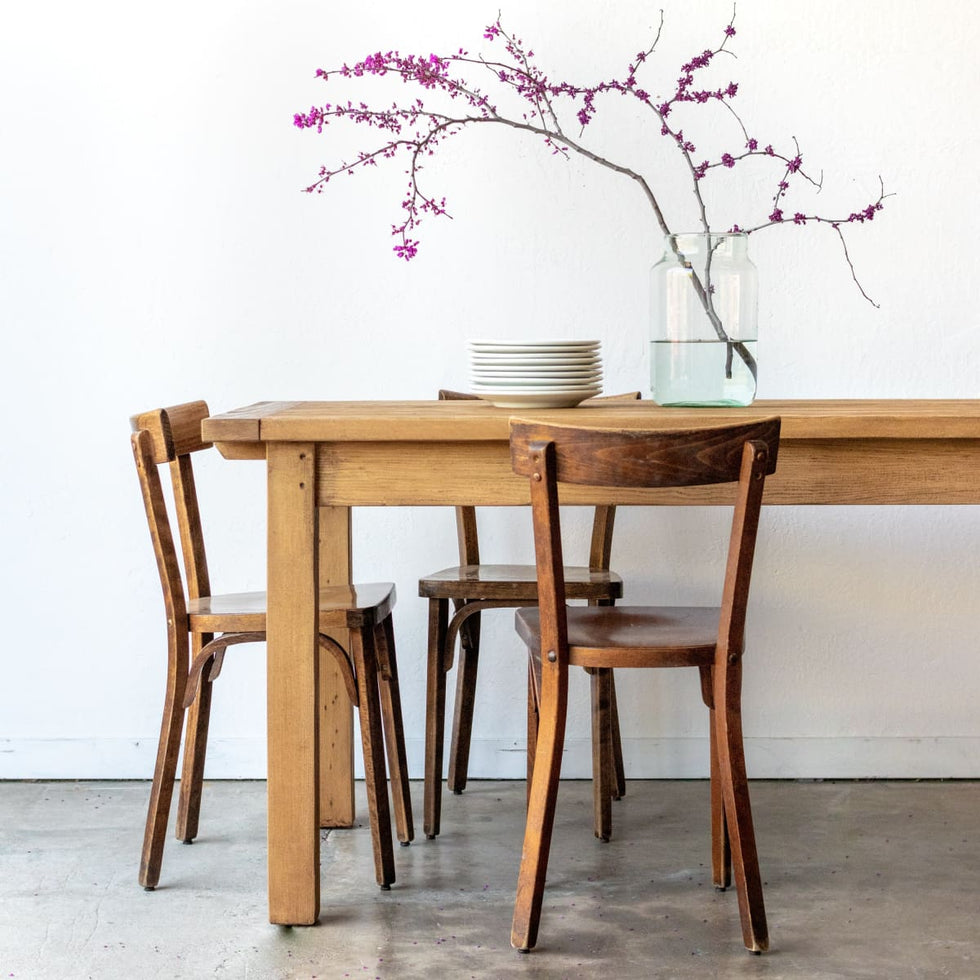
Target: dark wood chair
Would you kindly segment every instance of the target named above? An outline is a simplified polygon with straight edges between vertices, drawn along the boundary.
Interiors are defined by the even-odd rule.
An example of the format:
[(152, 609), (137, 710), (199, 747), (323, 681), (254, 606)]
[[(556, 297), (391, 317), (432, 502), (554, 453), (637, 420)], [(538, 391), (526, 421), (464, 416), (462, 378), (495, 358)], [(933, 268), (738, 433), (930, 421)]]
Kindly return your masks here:
[[(516, 608), (537, 602), (537, 574), (534, 565), (481, 564), (476, 507), (456, 507), (459, 565), (448, 567), (419, 580), (419, 595), (429, 600), (425, 769), (423, 829), (430, 840), (440, 833), (443, 757), (445, 733), (446, 674), (452, 669), (457, 637), (460, 649), (449, 758), (447, 786), (458, 795), (466, 786), (480, 647), (481, 613), (485, 609)], [(609, 570), (615, 514), (614, 506), (595, 508), (588, 567), (571, 566), (564, 569), (567, 598), (605, 606), (622, 597), (622, 578)], [(604, 785), (614, 799), (625, 794), (625, 778), (613, 680), (609, 681), (613, 735), (607, 767), (611, 768), (612, 778), (596, 786)], [(478, 400), (478, 396), (440, 389), (439, 400)], [(639, 391), (592, 400), (597, 401), (633, 401), (640, 398)], [(608, 841), (610, 828), (608, 823), (594, 827), (597, 836)], [(449, 616), (449, 602), (453, 603), (453, 615)]]
[[(197, 837), (213, 681), (218, 677), (228, 646), (266, 640), (266, 593), (212, 594), (191, 457), (211, 445), (201, 440), (201, 422), (208, 417), (207, 403), (200, 401), (143, 413), (132, 418), (132, 446), (163, 591), (167, 622), (167, 682), (159, 744), (146, 822), (139, 880), (146, 889), (154, 889), (159, 880), (185, 712), (189, 713), (175, 835), (187, 844)], [(395, 598), (394, 585), (384, 583), (320, 589), (319, 647), (335, 657), (341, 667), (348, 695), (359, 711), (377, 884), (386, 890), (395, 879), (394, 861), (385, 759), (386, 741), (398, 838), (405, 845), (414, 837), (391, 616)], [(159, 468), (168, 463), (186, 584), (183, 579)], [(334, 637), (349, 631), (349, 649), (345, 649)]]
[[(628, 431), (587, 429), (515, 420), (511, 423), (512, 469), (530, 480), (539, 591), (537, 606), (516, 611), (516, 629), (529, 651), (532, 679), (529, 712), (529, 767), (531, 771), (527, 818), (511, 938), (513, 946), (525, 952), (536, 944), (558, 790), (565, 725), (569, 666), (578, 665), (592, 672), (594, 686), (599, 688), (598, 727), (608, 734), (608, 675), (611, 668), (695, 666), (699, 671), (702, 697), (709, 710), (713, 881), (720, 890), (729, 886), (733, 869), (744, 942), (753, 952), (768, 948), (768, 934), (743, 753), (740, 699), (746, 606), (765, 477), (775, 470), (780, 424), (777, 418), (743, 424), (684, 431)], [(568, 607), (563, 571), (559, 517), (559, 483), (611, 488), (678, 487), (737, 482), (734, 513), (721, 605), (717, 607)], [(598, 793), (597, 805), (608, 806), (608, 796)]]

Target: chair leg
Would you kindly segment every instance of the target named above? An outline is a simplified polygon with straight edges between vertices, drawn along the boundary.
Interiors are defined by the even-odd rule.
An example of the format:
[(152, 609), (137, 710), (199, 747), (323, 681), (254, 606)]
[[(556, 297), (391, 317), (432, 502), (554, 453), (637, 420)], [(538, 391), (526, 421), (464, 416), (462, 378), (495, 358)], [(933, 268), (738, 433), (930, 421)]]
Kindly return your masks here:
[(159, 880), (182, 732), (184, 715), (183, 702), (187, 671), (187, 650), (179, 650), (177, 641), (171, 635), (168, 678), (155, 767), (147, 813), (138, 882), (149, 891), (155, 888)]
[[(213, 658), (204, 667), (198, 694), (187, 714), (187, 722), (182, 773), (180, 786), (175, 836), (184, 843), (192, 843), (198, 833), (213, 685), (208, 676)], [(209, 636), (199, 638), (200, 646), (211, 640)], [(198, 637), (194, 646), (192, 653), (196, 652)]]
[(465, 789), (467, 777), (480, 647), (480, 613), (476, 612), (466, 619), (460, 628), (460, 651), (457, 672), (457, 683), (451, 739), (447, 785), (452, 792), (459, 794)]
[(399, 689), (392, 617), (388, 616), (383, 622), (375, 627), (375, 641), (380, 667), (380, 682), (382, 711), (397, 835), (400, 842), (406, 846), (414, 839), (414, 832), (406, 750)]
[(754, 834), (744, 756), (739, 699), (740, 679), (736, 675), (739, 665), (733, 665), (724, 673), (728, 675), (727, 693), (724, 678), (715, 677), (715, 693), (716, 741), (726, 823), (730, 837), (732, 864), (737, 894), (744, 945), (751, 951), (758, 952), (768, 949), (768, 933), (761, 877)]
[(357, 681), (361, 735), (370, 824), (377, 882), (383, 890), (388, 890), (395, 879), (394, 858), (391, 829), (391, 822), (385, 766), (384, 743), (376, 652), (374, 647), (373, 630), (350, 630), (350, 645)]
[[(614, 670), (610, 669), (609, 691), (610, 707), (611, 764), (615, 775), (611, 783), (612, 798), (617, 800), (626, 795), (626, 782), (615, 683), (615, 677)], [(605, 606), (612, 606), (616, 603), (611, 600), (604, 600), (590, 601), (590, 605)]]
[(715, 887), (723, 892), (731, 885), (731, 851), (727, 823), (725, 817), (722, 783), (719, 767), (716, 714), (713, 708), (709, 710), (710, 770), (711, 849), (713, 881)]
[(614, 772), (613, 791), (613, 798), (618, 800), (626, 795), (626, 780), (621, 738), (615, 682), (615, 672), (610, 669), (610, 679), (609, 683), (610, 695), (610, 716), (612, 763)]
[(610, 840), (612, 819), (611, 802), (614, 793), (615, 779), (612, 744), (610, 690), (611, 682), (611, 671), (607, 668), (592, 668), (590, 674), (592, 717), (592, 754), (594, 821), (594, 834), (599, 840), (606, 841)]
[(552, 835), (562, 759), (567, 707), (567, 665), (548, 665), (544, 667), (539, 697), (539, 716), (535, 755), (511, 936), (511, 945), (522, 951), (530, 950), (536, 943)]
[(429, 599), (426, 705), (425, 764), (424, 785), (423, 829), (426, 838), (433, 839), (438, 835), (440, 828), (443, 756), (445, 726), (445, 686), (446, 682), (444, 649), (448, 618), (448, 599)]

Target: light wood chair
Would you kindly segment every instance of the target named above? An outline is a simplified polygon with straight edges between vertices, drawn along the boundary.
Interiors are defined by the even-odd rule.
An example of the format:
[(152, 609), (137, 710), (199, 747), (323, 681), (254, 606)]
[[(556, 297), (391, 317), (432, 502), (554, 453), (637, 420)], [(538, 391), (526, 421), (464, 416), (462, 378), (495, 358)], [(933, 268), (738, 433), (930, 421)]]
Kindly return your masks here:
[[(159, 880), (185, 712), (188, 716), (176, 827), (176, 837), (188, 844), (197, 836), (213, 682), (219, 674), (228, 646), (266, 640), (266, 593), (212, 595), (191, 457), (211, 445), (201, 440), (201, 422), (208, 417), (207, 403), (200, 401), (143, 413), (132, 418), (132, 446), (162, 587), (167, 620), (167, 682), (158, 751), (146, 821), (139, 880), (146, 889), (154, 889)], [(381, 888), (388, 889), (395, 876), (385, 759), (386, 740), (398, 839), (405, 845), (414, 837), (391, 615), (395, 599), (394, 585), (382, 583), (320, 589), (319, 646), (338, 660), (348, 695), (359, 711), (376, 877)], [(169, 465), (186, 585), (183, 580), (159, 467)], [(349, 649), (345, 649), (334, 637), (349, 631)]]
[[(445, 733), (446, 674), (452, 669), (457, 637), (460, 648), (448, 767), (447, 786), (456, 794), (462, 793), (466, 786), (480, 649), (481, 612), (488, 609), (517, 608), (537, 602), (537, 572), (533, 565), (481, 564), (476, 509), (470, 506), (456, 507), (459, 564), (430, 574), (419, 580), (419, 595), (429, 600), (427, 689), (423, 831), (430, 840), (440, 833), (443, 757)], [(567, 598), (607, 606), (623, 596), (622, 578), (609, 569), (616, 507), (607, 506), (595, 508), (588, 567), (570, 566), (564, 569)], [(609, 759), (603, 764), (612, 770), (613, 779), (595, 783), (597, 793), (601, 784), (616, 800), (625, 793), (625, 775), (619, 731), (614, 682), (610, 677), (609, 692), (613, 735)], [(439, 400), (478, 400), (478, 396), (440, 389)], [(597, 398), (592, 401), (634, 401), (640, 399), (640, 392)], [(610, 820), (595, 826), (595, 835), (607, 841), (611, 831)], [(453, 616), (449, 616), (449, 602), (453, 603)]]
[[(608, 733), (608, 673), (613, 668), (694, 666), (700, 671), (701, 695), (709, 710), (713, 882), (720, 890), (729, 886), (733, 865), (744, 944), (753, 952), (768, 948), (768, 934), (743, 753), (740, 698), (746, 605), (765, 477), (775, 471), (780, 419), (766, 419), (745, 424), (683, 431), (628, 431), (584, 429), (518, 420), (511, 421), (512, 469), (530, 480), (539, 589), (537, 606), (516, 611), (516, 630), (528, 648), (533, 681), (529, 715), (529, 767), (531, 771), (527, 818), (511, 938), (513, 946), (525, 952), (536, 944), (558, 790), (565, 725), (569, 666), (579, 665), (592, 672), (593, 691), (598, 688), (598, 728)], [(737, 486), (726, 573), (719, 607), (567, 607), (561, 549), (559, 505), (561, 483), (613, 488), (690, 486), (736, 482)], [(597, 805), (608, 806), (608, 795), (597, 793)]]

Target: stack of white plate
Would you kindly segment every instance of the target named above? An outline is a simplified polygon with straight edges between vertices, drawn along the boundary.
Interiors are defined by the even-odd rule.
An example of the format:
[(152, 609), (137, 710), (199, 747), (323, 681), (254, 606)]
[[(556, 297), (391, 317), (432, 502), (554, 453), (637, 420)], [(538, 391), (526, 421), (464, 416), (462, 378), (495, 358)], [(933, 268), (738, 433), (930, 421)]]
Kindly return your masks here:
[(600, 341), (560, 340), (534, 340), (523, 342), (479, 340), (470, 342), (472, 393), (501, 408), (550, 407), (571, 407), (602, 392)]

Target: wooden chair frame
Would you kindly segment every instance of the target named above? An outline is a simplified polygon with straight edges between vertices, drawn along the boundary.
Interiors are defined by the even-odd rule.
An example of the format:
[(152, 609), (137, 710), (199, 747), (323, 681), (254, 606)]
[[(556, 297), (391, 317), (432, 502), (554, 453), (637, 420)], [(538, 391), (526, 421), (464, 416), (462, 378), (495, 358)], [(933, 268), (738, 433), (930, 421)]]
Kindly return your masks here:
[[(433, 840), (440, 832), (443, 758), (445, 731), (446, 674), (453, 668), (457, 638), (459, 653), (446, 785), (455, 795), (463, 792), (467, 781), (480, 645), (482, 612), (490, 609), (519, 608), (535, 601), (537, 582), (525, 565), (482, 566), (489, 577), (482, 575), (476, 508), (472, 506), (455, 507), (459, 564), (419, 580), (419, 595), (429, 600), (425, 769), (423, 826), (426, 837)], [(607, 606), (622, 597), (623, 581), (610, 569), (615, 513), (615, 506), (598, 506), (594, 513), (588, 568), (566, 569), (568, 598)], [(627, 792), (614, 680), (611, 673), (604, 682), (603, 695), (606, 701), (609, 733), (602, 756), (594, 756), (595, 791), (615, 800)], [(611, 811), (597, 806), (596, 811), (607, 816), (593, 828), (597, 837), (607, 841), (611, 834)], [(439, 391), (439, 400), (479, 400), (477, 396), (444, 389)], [(640, 399), (640, 391), (603, 397), (592, 401), (632, 401)]]
[[(726, 889), (734, 872), (745, 947), (757, 952), (768, 948), (768, 934), (743, 751), (740, 698), (746, 608), (765, 477), (775, 471), (780, 420), (766, 419), (745, 424), (684, 431), (655, 432), (582, 429), (515, 420), (510, 424), (513, 471), (529, 478), (539, 585), (538, 607), (516, 612), (516, 626), (530, 653), (529, 746), (530, 782), (527, 819), (512, 930), (512, 945), (525, 952), (533, 947), (537, 939), (560, 774), (570, 664), (584, 667), (601, 679), (610, 668), (696, 666), (700, 673), (702, 697), (709, 710), (711, 795), (712, 874), (716, 887)], [(709, 609), (663, 609), (619, 606), (603, 610), (567, 608), (562, 569), (559, 504), (559, 483), (614, 487), (678, 487), (738, 481), (721, 606)], [(609, 703), (600, 699), (600, 715)]]
[[(201, 439), (201, 423), (209, 415), (206, 402), (198, 401), (133, 416), (131, 441), (163, 592), (167, 623), (167, 680), (159, 743), (148, 809), (139, 876), (140, 884), (151, 891), (159, 881), (185, 713), (189, 712), (176, 824), (176, 838), (190, 844), (198, 832), (213, 680), (218, 677), (228, 646), (265, 640), (265, 592), (215, 596), (211, 590), (191, 455), (211, 447)], [(321, 589), (319, 646), (339, 663), (348, 695), (359, 708), (377, 884), (386, 890), (395, 879), (385, 761), (386, 744), (398, 838), (405, 845), (414, 836), (391, 614), (396, 595), (390, 582), (370, 585)], [(159, 467), (168, 463), (183, 561), (182, 575)], [(340, 645), (333, 634), (349, 636), (349, 648)]]

